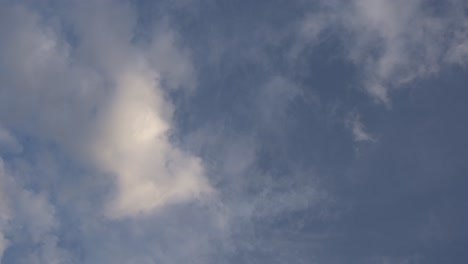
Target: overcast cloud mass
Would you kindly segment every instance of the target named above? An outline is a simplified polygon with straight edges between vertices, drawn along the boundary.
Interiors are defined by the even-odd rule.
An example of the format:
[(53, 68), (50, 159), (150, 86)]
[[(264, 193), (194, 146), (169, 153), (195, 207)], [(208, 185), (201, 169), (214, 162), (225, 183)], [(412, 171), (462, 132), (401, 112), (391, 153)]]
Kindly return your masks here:
[(0, 0), (0, 264), (108, 264), (253, 263), (381, 264), (468, 263), (468, 137), (468, 2), (464, 0), (433, 1), (429, 0), (308, 0), (243, 1), (221, 0), (65, 0), (25, 1)]

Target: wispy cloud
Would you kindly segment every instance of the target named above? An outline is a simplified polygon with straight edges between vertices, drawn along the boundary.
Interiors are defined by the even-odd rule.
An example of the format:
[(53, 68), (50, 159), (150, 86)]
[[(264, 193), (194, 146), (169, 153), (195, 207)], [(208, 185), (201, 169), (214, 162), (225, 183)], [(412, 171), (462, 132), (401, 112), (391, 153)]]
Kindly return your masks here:
[(353, 136), (353, 140), (356, 142), (372, 142), (376, 141), (375, 137), (373, 136), (368, 132), (367, 132), (365, 127), (361, 120), (361, 118), (359, 114), (355, 112), (350, 114), (349, 114), (345, 121), (346, 125), (351, 131)]
[(330, 30), (338, 35), (343, 42), (348, 57), (355, 65), (362, 75), (360, 83), (369, 94), (378, 101), (391, 106), (391, 92), (410, 82), (438, 73), (443, 66), (449, 64), (466, 64), (467, 23), (468, 19), (463, 10), (466, 4), (462, 1), (448, 1), (443, 3), (439, 9), (425, 1), (416, 0), (408, 1), (382, 1), (356, 0), (348, 3), (325, 2), (320, 12), (312, 13), (304, 19), (303, 23), (298, 32), (303, 42), (315, 43), (320, 37), (321, 32)]

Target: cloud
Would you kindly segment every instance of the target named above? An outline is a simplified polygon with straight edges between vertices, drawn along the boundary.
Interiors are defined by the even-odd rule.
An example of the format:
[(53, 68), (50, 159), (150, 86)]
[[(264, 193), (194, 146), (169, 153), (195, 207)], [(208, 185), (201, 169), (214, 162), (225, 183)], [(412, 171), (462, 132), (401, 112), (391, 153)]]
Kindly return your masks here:
[(372, 135), (367, 132), (365, 127), (363, 123), (361, 121), (360, 115), (354, 112), (354, 113), (348, 115), (347, 119), (345, 121), (346, 126), (351, 130), (353, 136), (353, 140), (356, 142), (374, 142), (376, 139)]
[(437, 71), (438, 66), (437, 61), (442, 52), (440, 47), (441, 25), (433, 18), (425, 14), (419, 1), (375, 1), (359, 0), (353, 2), (352, 13), (345, 19), (349, 28), (344, 27), (352, 33), (350, 53), (351, 58), (356, 64), (364, 67), (365, 88), (372, 96), (385, 103), (389, 103), (388, 93), (390, 88), (412, 80), (420, 76), (425, 76)]
[(465, 19), (458, 24), (457, 30), (453, 33), (453, 37), (454, 41), (451, 43), (450, 47), (447, 52), (446, 60), (450, 63), (466, 66), (468, 59), (468, 20), (465, 16)]
[[(0, 170), (0, 256), (10, 263), (195, 263), (265, 262), (272, 263), (311, 261), (322, 246), (327, 247), (335, 241), (319, 240), (330, 232), (330, 221), (340, 209), (330, 208), (334, 195), (322, 190), (313, 162), (321, 163), (320, 174), (340, 174), (348, 139), (340, 140), (333, 124), (325, 128), (321, 110), (320, 91), (309, 93), (306, 73), (296, 71), (282, 64), (282, 53), (293, 39), (281, 40), (290, 33), (279, 32), (269, 23), (253, 23), (264, 18), (290, 22), (290, 9), (285, 16), (271, 8), (271, 16), (258, 18), (256, 11), (238, 20), (235, 10), (213, 2), (208, 9), (197, 1), (196, 17), (183, 17), (185, 10), (170, 19), (157, 15), (146, 21), (135, 7), (136, 1), (69, 1), (57, 3), (0, 3), (0, 10), (0, 149), (5, 169)], [(422, 1), (396, 2), (358, 0), (342, 5), (327, 0), (320, 12), (307, 11), (298, 28), (299, 40), (292, 44), (291, 59), (299, 58), (303, 49), (319, 44), (325, 34), (338, 34), (346, 58), (359, 70), (359, 84), (377, 101), (390, 105), (392, 91), (422, 77), (437, 73), (444, 64), (466, 64), (466, 26), (458, 23), (462, 15), (449, 19), (432, 14), (425, 9)], [(344, 121), (355, 142), (375, 142), (376, 138), (357, 112), (351, 112)], [(191, 41), (198, 41), (197, 65), (192, 61)], [(196, 97), (172, 102), (171, 97), (196, 92)], [(443, 38), (443, 27), (457, 24), (448, 39)], [(201, 106), (196, 108), (177, 108), (188, 101)], [(323, 177), (324, 186), (333, 185), (331, 177)], [(184, 30), (192, 31), (190, 37), (183, 36)], [(255, 3), (247, 9), (261, 10)], [(233, 15), (225, 20), (218, 13)], [(333, 122), (340, 114), (332, 113)], [(163, 0), (157, 8), (164, 9)], [(197, 20), (207, 20), (196, 26)]]
[(183, 88), (186, 90), (193, 90), (197, 86), (197, 82), (195, 74), (195, 70), (191, 61), (191, 56), (187, 47), (181, 46), (180, 36), (174, 31), (168, 29), (168, 25), (165, 23), (160, 23), (163, 24), (154, 29), (153, 38), (145, 47), (145, 57), (147, 57), (152, 68), (159, 72), (160, 82), (169, 88), (174, 89)]
[(156, 78), (142, 72), (136, 72), (137, 66), (133, 66), (130, 72), (122, 73), (116, 85), (116, 90), (102, 114), (98, 119), (98, 127), (96, 136), (91, 142), (91, 152), (99, 167), (112, 174), (116, 175), (118, 193), (109, 210), (110, 216), (130, 216), (147, 212), (173, 202), (189, 200), (200, 195), (212, 192), (211, 188), (204, 175), (201, 160), (186, 153), (171, 145), (169, 138), (170, 123), (172, 111), (169, 103), (164, 100), (161, 89), (157, 87)]
[[(132, 43), (133, 33), (137, 18), (130, 5), (104, 1), (90, 5), (72, 1), (59, 18), (62, 24), (58, 26), (27, 7), (22, 5), (6, 6), (10, 13), (17, 13), (24, 20), (16, 21), (17, 15), (6, 15), (3, 20), (16, 27), (15, 31), (3, 26), (5, 47), (1, 52), (6, 58), (2, 67), (12, 72), (3, 79), (2, 99), (9, 110), (19, 113), (14, 116), (4, 116), (5, 123), (26, 135), (57, 144), (70, 155), (95, 165), (104, 173), (115, 177), (116, 194), (108, 207), (111, 216), (131, 216), (158, 208), (168, 203), (189, 200), (203, 193), (209, 193), (211, 189), (203, 173), (203, 166), (201, 160), (176, 147), (170, 142), (172, 107), (159, 80), (171, 87), (194, 86), (192, 67), (184, 51), (179, 52), (174, 35), (169, 29), (161, 29), (151, 38), (152, 42), (146, 45), (136, 45)], [(3, 144), (18, 150), (19, 146), (3, 128), (0, 133)], [(64, 32), (71, 32), (73, 37), (68, 39)], [(28, 124), (18, 120), (32, 120)]]
[(4, 161), (0, 160), (0, 183), (2, 183), (2, 186), (0, 186), (0, 260), (1, 260), (4, 252), (8, 246), (9, 242), (5, 237), (4, 233), (7, 229), (7, 225), (10, 218), (10, 214), (7, 199), (8, 198), (5, 192), (6, 187), (4, 183), (3, 184), (4, 173), (3, 162)]
[[(44, 11), (48, 4), (0, 3), (0, 58), (0, 158), (3, 158), (0, 168), (0, 260), (11, 263), (153, 263), (158, 259), (163, 263), (181, 263), (191, 261), (198, 255), (201, 263), (212, 255), (212, 240), (222, 236), (221, 214), (212, 208), (215, 191), (207, 177), (203, 160), (187, 151), (174, 136), (174, 106), (168, 96), (169, 89), (178, 89), (182, 93), (193, 91), (196, 85), (196, 79), (188, 50), (182, 47), (178, 36), (164, 20), (140, 39), (136, 35), (137, 15), (132, 4), (113, 1), (72, 1), (57, 4), (52, 15)], [(133, 233), (139, 225), (144, 225), (146, 230)], [(194, 210), (200, 200), (204, 201), (201, 209)], [(133, 239), (132, 245), (127, 244), (127, 239)]]
[[(255, 126), (255, 130), (247, 132), (234, 129), (225, 121), (201, 127), (189, 135), (190, 144), (207, 162), (206, 169), (211, 172), (213, 184), (216, 186), (223, 210), (222, 218), (225, 222), (227, 237), (225, 241), (227, 249), (224, 255), (233, 256), (233, 262), (253, 259), (254, 263), (281, 263), (286, 260), (297, 259), (300, 264), (315, 253), (315, 243), (319, 243), (312, 233), (303, 233), (300, 229), (309, 224), (290, 216), (299, 215), (318, 221), (326, 219), (338, 211), (333, 208), (333, 196), (325, 191), (319, 183), (317, 173), (310, 169), (295, 167), (282, 168), (280, 164), (270, 165), (261, 164), (268, 148), (261, 144), (261, 130), (266, 128)], [(259, 123), (264, 122), (267, 130), (283, 129), (286, 109), (296, 92), (286, 90), (295, 87), (285, 80), (275, 78), (262, 89), (252, 109), (260, 110), (255, 121)], [(271, 158), (272, 162), (279, 162), (284, 156), (283, 150), (274, 148), (271, 154), (276, 158)], [(277, 116), (277, 122), (272, 124), (272, 116)], [(279, 140), (287, 134), (282, 134), (273, 139)], [(264, 98), (271, 89), (270, 98)], [(274, 142), (275, 146), (282, 143)], [(284, 253), (274, 254), (280, 251)]]
[(343, 43), (347, 58), (354, 63), (361, 75), (360, 85), (376, 100), (390, 106), (391, 102), (390, 93), (410, 82), (437, 74), (446, 65), (455, 64), (462, 65), (466, 64), (466, 50), (468, 18), (463, 11), (466, 5), (463, 1), (446, 1), (437, 9), (426, 1), (414, 0), (409, 1), (355, 0), (348, 3), (323, 3), (319, 13), (313, 12), (306, 17), (298, 30), (299, 40), (314, 45), (325, 31), (337, 34)]
[(20, 254), (21, 259), (20, 263), (63, 263), (68, 261), (69, 257), (68, 252), (58, 246), (56, 233), (59, 223), (55, 216), (55, 209), (49, 202), (45, 193), (36, 193), (27, 189), (20, 185), (18, 180), (8, 172), (2, 159), (0, 159), (0, 196), (1, 200), (0, 209), (0, 260), (2, 259), (2, 255), (8, 247), (24, 248), (28, 250)]

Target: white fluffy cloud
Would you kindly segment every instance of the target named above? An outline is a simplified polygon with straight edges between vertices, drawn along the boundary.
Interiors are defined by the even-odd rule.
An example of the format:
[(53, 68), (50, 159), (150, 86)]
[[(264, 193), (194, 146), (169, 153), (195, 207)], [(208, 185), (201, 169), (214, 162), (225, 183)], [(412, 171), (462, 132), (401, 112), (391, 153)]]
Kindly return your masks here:
[[(172, 124), (172, 105), (166, 98), (160, 79), (172, 87), (193, 86), (194, 81), (191, 64), (184, 51), (178, 51), (174, 34), (167, 28), (158, 30), (149, 45), (134, 45), (132, 41), (136, 17), (130, 5), (108, 1), (97, 3), (73, 2), (54, 18), (43, 17), (25, 5), (4, 5), (3, 25), (13, 25), (13, 28), (2, 26), (3, 43), (1, 68), (10, 73), (2, 78), (2, 118), (6, 124), (23, 134), (59, 145), (68, 154), (95, 165), (103, 173), (114, 177), (116, 189), (108, 209), (109, 217), (131, 216), (150, 211), (169, 203), (189, 200), (201, 194), (212, 192), (208, 182), (203, 174), (203, 166), (200, 160), (173, 145), (169, 140)], [(20, 146), (3, 128), (0, 132), (1, 143), (18, 151)], [(175, 57), (174, 63), (169, 63), (171, 55)]]
[(171, 145), (168, 134), (171, 127), (171, 116), (172, 112), (170, 104), (165, 101), (157, 82), (158, 78), (143, 70), (138, 71), (138, 66), (134, 66), (129, 72), (122, 73), (117, 82), (117, 87), (98, 119), (98, 126), (96, 135), (92, 140), (90, 145), (92, 154), (98, 166), (116, 176), (118, 193), (110, 205), (109, 212), (111, 216), (129, 216), (150, 211), (166, 204), (190, 199), (199, 195), (211, 193), (211, 189), (203, 174), (203, 167), (200, 159), (189, 155)]
[[(173, 116), (174, 109), (166, 93), (170, 89), (192, 89), (197, 85), (188, 51), (179, 47), (177, 35), (169, 27), (167, 23), (163, 23), (140, 42), (134, 36), (137, 17), (132, 4), (116, 1), (71, 1), (57, 4), (54, 14), (46, 14), (47, 4), (0, 3), (0, 139), (0, 259), (22, 263), (128, 263), (154, 263), (156, 258), (170, 264), (175, 259), (187, 260), (208, 251), (209, 236), (216, 225), (211, 224), (212, 214), (199, 212), (195, 214), (204, 220), (186, 222), (182, 221), (162, 238), (154, 234), (138, 234), (134, 245), (126, 245), (121, 237), (108, 238), (116, 231), (105, 226), (111, 223), (122, 223), (122, 230), (129, 232), (136, 226), (133, 221), (154, 217), (171, 205), (193, 204), (194, 200), (211, 196), (214, 191), (206, 177), (203, 161), (172, 142)], [(194, 231), (198, 234), (206, 233), (205, 243), (200, 236), (194, 235), (183, 240), (179, 239), (186, 232)], [(171, 246), (171, 252), (156, 253), (153, 249), (166, 244)], [(90, 247), (105, 236), (107, 248)], [(175, 224), (174, 219), (167, 217), (161, 225)], [(69, 252), (64, 244), (73, 242), (76, 248)], [(71, 168), (63, 169), (63, 160), (72, 162)], [(191, 245), (191, 249), (179, 249), (180, 244)], [(152, 250), (141, 251), (145, 242)], [(85, 176), (74, 170), (82, 170), (91, 175)], [(153, 222), (145, 227), (153, 230)], [(105, 250), (122, 252), (116, 255)]]
[[(206, 209), (202, 212), (191, 212), (201, 220), (172, 219), (174, 212), (164, 218), (160, 212), (211, 196), (214, 191), (206, 177), (203, 161), (172, 142), (173, 106), (166, 93), (170, 89), (192, 89), (197, 85), (188, 51), (180, 47), (177, 34), (170, 29), (167, 23), (162, 23), (140, 41), (135, 35), (137, 16), (132, 4), (118, 1), (70, 1), (56, 4), (53, 14), (46, 14), (47, 4), (11, 3), (0, 2), (0, 150), (0, 260), (22, 263), (153, 263), (158, 260), (171, 264), (176, 258), (186, 263), (191, 257), (211, 252), (210, 237), (218, 227), (211, 222), (214, 216)], [(136, 234), (133, 245), (126, 244), (127, 238), (116, 236), (116, 227), (129, 235), (139, 225), (132, 221), (144, 221), (150, 217), (157, 221), (163, 226), (175, 225), (166, 231), (154, 227), (152, 221), (145, 224), (146, 231)], [(153, 249), (170, 245), (171, 250), (157, 251)], [(71, 161), (71, 168), (64, 169), (64, 161)], [(186, 232), (196, 232), (192, 236), (181, 239)], [(148, 229), (160, 232), (146, 235)], [(64, 248), (74, 245), (71, 252)], [(112, 224), (120, 226), (107, 229)]]

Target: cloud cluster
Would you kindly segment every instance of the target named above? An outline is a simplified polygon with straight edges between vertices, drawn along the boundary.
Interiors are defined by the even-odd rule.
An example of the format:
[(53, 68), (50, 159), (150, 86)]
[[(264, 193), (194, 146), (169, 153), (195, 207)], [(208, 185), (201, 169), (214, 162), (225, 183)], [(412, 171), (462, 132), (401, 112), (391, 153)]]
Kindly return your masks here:
[(330, 31), (339, 35), (349, 60), (353, 62), (361, 74), (360, 83), (367, 92), (378, 101), (391, 106), (390, 92), (412, 81), (437, 74), (444, 66), (454, 64), (465, 65), (467, 57), (467, 29), (466, 2), (454, 0), (435, 5), (421, 0), (402, 1), (366, 0), (355, 0), (348, 3), (340, 3), (333, 1), (323, 3), (319, 12), (310, 14), (304, 19), (298, 32), (301, 39), (306, 42), (315, 43), (319, 41), (324, 32)]
[(118, 194), (111, 204), (109, 214), (116, 217), (137, 215), (139, 213), (145, 213), (170, 203), (187, 200), (212, 191), (210, 186), (203, 174), (203, 168), (200, 160), (187, 154), (171, 145), (168, 138), (169, 134), (171, 115), (171, 107), (162, 99), (161, 90), (151, 81), (155, 79), (135, 71), (136, 65), (133, 70), (127, 73), (122, 73), (117, 83), (117, 87), (108, 105), (98, 119), (98, 125), (96, 137), (92, 139), (91, 148), (91, 153), (100, 168), (116, 176)]
[[(49, 4), (1, 3), (0, 76), (0, 154), (8, 170), (2, 170), (1, 178), (0, 231), (0, 247), (4, 261), (24, 263), (218, 263), (236, 255), (238, 248), (249, 250), (246, 245), (259, 243), (244, 240), (252, 235), (245, 227), (252, 228), (260, 222), (274, 220), (284, 212), (306, 210), (315, 205), (321, 196), (310, 183), (295, 191), (295, 180), (281, 187), (267, 173), (259, 171), (255, 143), (242, 136), (232, 142), (227, 134), (214, 132), (218, 128), (200, 133), (199, 148), (209, 148), (213, 154), (201, 158), (187, 151), (173, 139), (175, 108), (168, 95), (176, 89), (189, 93), (197, 86), (197, 82), (189, 51), (180, 44), (178, 35), (164, 19), (157, 26), (145, 28), (144, 36), (136, 34), (141, 22), (132, 4), (118, 1), (72, 1), (55, 4), (53, 14), (48, 13)], [(259, 95), (264, 101), (257, 117), (265, 127), (274, 127), (275, 114), (286, 118), (287, 105), (298, 93), (287, 89), (292, 85), (280, 77), (265, 85)], [(31, 254), (21, 256), (24, 249)]]
[[(132, 41), (136, 17), (130, 6), (106, 1), (94, 4), (74, 2), (54, 18), (44, 17), (26, 6), (5, 4), (4, 25), (15, 25), (15, 28), (4, 27), (2, 56), (6, 58), (1, 65), (7, 73), (2, 80), (2, 114), (15, 112), (14, 115), (2, 116), (6, 124), (23, 134), (57, 144), (69, 154), (92, 163), (104, 173), (114, 176), (117, 190), (115, 199), (110, 206), (111, 215), (128, 216), (150, 211), (169, 202), (189, 199), (193, 196), (210, 191), (210, 186), (204, 176), (201, 162), (173, 145), (169, 140), (172, 118), (172, 107), (165, 97), (164, 91), (161, 87), (161, 78), (172, 87), (188, 85), (192, 79), (190, 62), (173, 46), (174, 38), (168, 29), (150, 37), (154, 42), (136, 45)], [(2, 129), (2, 144), (17, 150), (19, 145)], [(171, 66), (166, 57), (174, 54), (176, 59)]]
[[(390, 106), (393, 91), (419, 79), (437, 74), (446, 65), (466, 65), (468, 57), (468, 24), (465, 1), (451, 0), (437, 5), (421, 0), (384, 0), (320, 1), (311, 5), (308, 1), (275, 1), (264, 4), (258, 1), (239, 4), (228, 1), (70, 1), (0, 1), (0, 262), (12, 263), (308, 263), (312, 260), (342, 259), (327, 254), (335, 254), (361, 231), (347, 228), (361, 225), (336, 221), (343, 209), (354, 202), (355, 186), (349, 186), (347, 174), (362, 173), (352, 165), (352, 143), (375, 142), (380, 132), (364, 122), (368, 117), (357, 110), (360, 93), (353, 91), (341, 96), (337, 83), (356, 83), (376, 101)], [(414, 258), (389, 256), (370, 259), (372, 263), (412, 263)], [(328, 69), (311, 73), (300, 57), (318, 59), (314, 66)], [(317, 56), (310, 56), (316, 48), (322, 53), (322, 40), (340, 44)], [(323, 189), (330, 187), (352, 201), (335, 206), (339, 197)], [(343, 65), (326, 64), (331, 56)], [(328, 87), (328, 79), (345, 79)], [(343, 127), (351, 132), (352, 138), (344, 134)], [(341, 70), (351, 64), (352, 71)], [(351, 248), (343, 255), (356, 253)]]
[[(93, 263), (100, 257), (88, 251), (85, 256), (69, 253), (61, 247), (65, 240), (78, 240), (79, 234), (60, 229), (61, 225), (71, 225), (60, 221), (68, 214), (74, 215), (85, 234), (102, 215), (110, 221), (129, 219), (150, 215), (171, 205), (192, 201), (212, 195), (213, 190), (206, 176), (201, 159), (176, 146), (171, 139), (173, 124), (173, 107), (167, 95), (168, 89), (193, 89), (196, 82), (188, 52), (178, 46), (177, 35), (164, 23), (139, 39), (134, 30), (139, 20), (131, 3), (112, 1), (73, 1), (57, 3), (52, 14), (47, 13), (48, 3), (16, 3), (1, 1), (0, 6), (0, 143), (0, 198), (0, 259), (21, 263), (72, 263), (72, 257)], [(45, 150), (55, 152), (52, 163), (60, 163), (57, 152), (63, 155), (62, 159), (72, 161), (71, 172), (58, 165), (61, 175), (55, 176), (49, 175), (52, 169), (41, 169), (44, 165), (33, 164), (32, 154)], [(99, 182), (106, 182), (102, 195), (92, 194)], [(17, 167), (19, 163), (25, 169), (11, 175), (4, 167)], [(83, 170), (93, 175), (87, 178), (72, 179)], [(32, 142), (25, 145), (29, 152), (23, 152), (22, 141)], [(87, 195), (96, 201), (82, 202)], [(23, 250), (32, 254), (18, 255)], [(86, 239), (77, 242), (83, 247)], [(77, 208), (64, 210), (69, 205)], [(15, 130), (16, 137), (10, 132)]]
[(38, 193), (28, 190), (21, 185), (21, 181), (7, 170), (3, 160), (0, 159), (0, 246), (0, 261), (2, 258), (3, 254), (8, 247), (13, 247), (22, 251), (19, 255), (19, 263), (67, 263), (72, 260), (69, 253), (58, 245), (57, 231), (59, 227), (59, 222), (55, 215), (55, 208), (49, 203), (47, 193), (44, 192)]

